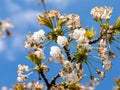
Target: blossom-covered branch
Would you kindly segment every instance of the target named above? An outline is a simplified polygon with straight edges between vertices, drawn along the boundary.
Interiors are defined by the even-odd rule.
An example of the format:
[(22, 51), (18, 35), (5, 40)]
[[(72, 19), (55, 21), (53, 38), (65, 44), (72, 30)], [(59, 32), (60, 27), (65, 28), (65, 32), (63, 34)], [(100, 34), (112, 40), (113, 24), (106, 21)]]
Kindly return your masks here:
[[(100, 80), (103, 80), (105, 76), (105, 72), (111, 71), (110, 70), (112, 66), (112, 62), (111, 60), (117, 56), (115, 52), (111, 49), (111, 45), (114, 45), (114, 41), (120, 36), (118, 33), (120, 33), (120, 18), (118, 18), (114, 24), (115, 25), (110, 25), (110, 20), (112, 12), (112, 8), (110, 7), (94, 7), (90, 12), (93, 16), (95, 21), (99, 22), (100, 28), (100, 34), (98, 38), (96, 39), (92, 39), (96, 36), (94, 27), (90, 28), (90, 29), (82, 27), (79, 15), (73, 14), (67, 14), (69, 15), (62, 14), (58, 11), (54, 10), (51, 10), (47, 11), (45, 7), (45, 12), (42, 13), (44, 14), (38, 14), (37, 17), (39, 23), (49, 28), (49, 30), (45, 32), (43, 29), (41, 29), (33, 33), (28, 34), (25, 43), (25, 49), (28, 50), (29, 54), (27, 57), (30, 61), (34, 63), (34, 67), (30, 68), (28, 68), (28, 66), (23, 65), (19, 65), (18, 68), (18, 78), (19, 85), (23, 86), (23, 82), (25, 82), (29, 75), (31, 75), (35, 70), (39, 76), (40, 75), (42, 76), (41, 77), (44, 81), (46, 84), (44, 88), (47, 88), (47, 90), (93, 90), (98, 85)], [(57, 66), (57, 64), (61, 65), (61, 69), (60, 71), (56, 71), (57, 75), (53, 77), (50, 82), (48, 80), (45, 75), (50, 72), (48, 71), (50, 70), (52, 65), (50, 67), (47, 63), (51, 64), (53, 60)], [(89, 83), (90, 84), (84, 85), (80, 83), (81, 81), (85, 76), (83, 73), (85, 68), (84, 69), (83, 65), (86, 65), (90, 74), (89, 75), (90, 79)], [(45, 44), (47, 43), (50, 42), (54, 44), (50, 44), (50, 51), (50, 55), (46, 55), (44, 51), (48, 45)], [(104, 69), (105, 70), (101, 70), (97, 68), (96, 68), (96, 64), (100, 64)], [(90, 53), (94, 52), (95, 51), (98, 53), (94, 55)], [(56, 82), (56, 81), (58, 78), (62, 79), (58, 82)], [(43, 87), (40, 86), (38, 90), (41, 90)], [(98, 76), (94, 75), (94, 71), (95, 71)], [(117, 49), (120, 47), (115, 45)], [(24, 74), (24, 72), (28, 72), (28, 74)], [(91, 63), (94, 61), (95, 64)], [(92, 44), (96, 44), (96, 46), (94, 45)], [(37, 90), (37, 88), (34, 89)], [(93, 70), (90, 69), (92, 68)], [(20, 89), (15, 89), (18, 90)]]

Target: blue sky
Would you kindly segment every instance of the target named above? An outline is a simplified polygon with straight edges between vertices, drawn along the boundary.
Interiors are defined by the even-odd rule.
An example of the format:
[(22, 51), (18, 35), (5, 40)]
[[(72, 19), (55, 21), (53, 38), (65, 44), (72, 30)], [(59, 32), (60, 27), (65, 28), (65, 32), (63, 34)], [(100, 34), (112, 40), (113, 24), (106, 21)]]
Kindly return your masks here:
[[(39, 26), (36, 17), (37, 14), (42, 12), (42, 6), (38, 6), (37, 4), (38, 0), (0, 0), (0, 20), (4, 20), (8, 18), (10, 18), (11, 21), (14, 25), (15, 26), (13, 30), (10, 31), (14, 34), (11, 37), (7, 37), (3, 39), (0, 39), (0, 87), (5, 86), (12, 87), (13, 84), (17, 83), (16, 79), (17, 77), (17, 65), (20, 64), (26, 64), (30, 66), (34, 65), (28, 60), (24, 57), (29, 54), (28, 53), (24, 48), (24, 44), (25, 38), (27, 33), (36, 31), (45, 27)], [(96, 30), (99, 30), (99, 26), (93, 19), (92, 15), (90, 15), (90, 10), (95, 6), (108, 6), (113, 7), (113, 13), (111, 19), (111, 23), (112, 25), (119, 15), (120, 9), (120, 4), (119, 6), (120, 0), (48, 0), (47, 7), (48, 10), (53, 9), (61, 11), (64, 14), (75, 13), (79, 15), (80, 15), (80, 19), (84, 28), (86, 27), (90, 28), (90, 27), (94, 26)], [(111, 71), (106, 74), (106, 77), (96, 89), (97, 90), (103, 90), (107, 89), (108, 90), (112, 90), (112, 88), (115, 84), (113, 80), (115, 76), (116, 77), (119, 77), (120, 75), (119, 64), (120, 66), (120, 58), (113, 60), (113, 66), (111, 70)], [(31, 78), (36, 80), (35, 77)], [(58, 66), (55, 68), (59, 68)], [(55, 72), (50, 72), (53, 73)]]

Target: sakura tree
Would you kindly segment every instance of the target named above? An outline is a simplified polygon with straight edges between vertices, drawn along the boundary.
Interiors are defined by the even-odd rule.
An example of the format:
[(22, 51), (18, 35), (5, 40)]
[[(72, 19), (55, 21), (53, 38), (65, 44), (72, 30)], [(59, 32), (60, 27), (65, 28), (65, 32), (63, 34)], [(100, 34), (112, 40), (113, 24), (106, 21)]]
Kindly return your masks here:
[[(23, 65), (19, 64), (18, 67), (18, 75), (17, 79), (19, 83), (14, 85), (14, 89), (17, 90), (43, 90), (41, 89), (48, 90), (94, 90), (96, 86), (100, 83), (100, 81), (104, 79), (105, 75), (105, 73), (109, 72), (112, 67), (112, 59), (117, 58), (118, 54), (110, 47), (114, 47), (113, 46), (118, 50), (120, 50), (119, 44), (120, 38), (120, 17), (118, 17), (118, 18), (113, 25), (110, 25), (110, 20), (112, 13), (112, 8), (107, 6), (103, 7), (95, 7), (91, 10), (90, 14), (93, 15), (94, 20), (98, 23), (99, 23), (100, 28), (99, 32), (95, 32), (94, 26), (90, 28), (85, 27), (85, 29), (82, 25), (82, 23), (80, 20), (80, 16), (76, 14), (63, 14), (59, 11), (53, 10), (48, 10), (46, 9), (44, 0), (41, 0), (43, 5), (44, 9), (43, 13), (37, 15), (38, 22), (42, 25), (43, 25), (49, 29), (46, 32), (42, 29), (32, 33), (29, 33), (26, 37), (25, 46), (24, 44), (25, 49), (30, 53), (27, 57), (31, 62), (33, 62), (34, 67), (30, 67), (27, 65)], [(55, 62), (56, 64), (60, 64), (62, 68), (61, 69), (60, 71), (56, 71), (56, 76), (53, 76), (49, 82), (47, 75), (49, 72), (50, 74), (51, 67), (46, 64), (47, 63), (52, 63)], [(38, 81), (34, 81), (27, 83), (25, 83), (29, 76), (35, 73), (36, 71), (38, 75)], [(87, 69), (89, 72), (90, 81), (87, 82), (87, 84), (83, 84), (82, 85), (81, 80), (85, 78), (86, 74), (83, 71)], [(49, 55), (46, 55), (45, 49), (50, 47)], [(100, 68), (96, 67), (97, 66), (93, 63), (99, 64)], [(43, 79), (44, 83), (41, 81)], [(59, 79), (59, 82), (56, 81)], [(87, 68), (83, 67), (86, 66)]]

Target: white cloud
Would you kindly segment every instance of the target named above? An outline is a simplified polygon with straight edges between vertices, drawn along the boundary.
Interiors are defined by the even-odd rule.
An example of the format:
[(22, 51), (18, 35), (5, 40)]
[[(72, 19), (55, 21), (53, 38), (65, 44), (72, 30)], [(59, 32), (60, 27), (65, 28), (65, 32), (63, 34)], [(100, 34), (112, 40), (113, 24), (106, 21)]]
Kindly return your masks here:
[(25, 10), (27, 11), (22, 11), (18, 13), (17, 13), (11, 17), (12, 22), (14, 23), (16, 27), (21, 27), (21, 28), (27, 25), (28, 24), (32, 24), (33, 23), (34, 24), (37, 19), (36, 18), (36, 14), (37, 16), (38, 12), (34, 10)]
[(34, 3), (40, 0), (22, 0), (25, 2), (30, 3)]
[[(2, 41), (0, 41), (0, 53), (4, 53), (4, 57), (7, 59), (5, 60), (12, 61), (16, 60), (17, 56), (18, 57), (20, 53), (24, 51), (24, 40), (25, 36), (26, 35), (16, 34), (12, 36), (14, 38), (12, 39), (8, 42), (8, 40), (5, 44), (5, 42), (3, 42), (7, 40)], [(8, 36), (7, 38), (9, 38)]]
[[(25, 41), (24, 37), (25, 39), (25, 34), (12, 34), (14, 35), (10, 37), (12, 37), (12, 39), (10, 39), (9, 43), (8, 41), (6, 42), (11, 44), (7, 44), (5, 48), (4, 53), (6, 60), (11, 61), (12, 61), (16, 60), (20, 53), (22, 53), (24, 50), (24, 39)], [(6, 45), (5, 44), (3, 45), (2, 46), (2, 47)], [(8, 36), (7, 38), (9, 38)]]
[(5, 42), (4, 41), (0, 39), (0, 53), (4, 51), (6, 47)]
[[(34, 10), (35, 9), (28, 9), (30, 8), (23, 9), (22, 4), (20, 5), (21, 4), (14, 2), (16, 1), (10, 0), (5, 0), (5, 5), (7, 12), (9, 12), (10, 17), (9, 17), (15, 26), (15, 27), (19, 26), (24, 27), (21, 25), (26, 25), (27, 23), (31, 23), (35, 22), (36, 16), (36, 14), (39, 12)], [(22, 0), (24, 1), (22, 2), (27, 4), (27, 2), (31, 2), (31, 4), (35, 3), (35, 0)]]
[(28, 24), (30, 24), (32, 26), (37, 25), (38, 21), (37, 23), (36, 15), (39, 13), (37, 11), (33, 10), (25, 10), (27, 11), (22, 11), (18, 13), (17, 14), (12, 16), (11, 19), (16, 29), (14, 29), (13, 34), (13, 39), (11, 43), (11, 49), (12, 47), (11, 55), (9, 52), (8, 55), (7, 59), (10, 61), (12, 61), (16, 59), (17, 58), (14, 54), (18, 53), (19, 52), (20, 53), (24, 51), (24, 43), (26, 36), (26, 34), (24, 33), (29, 33), (30, 30)]
[[(47, 3), (45, 4), (47, 5), (51, 4), (49, 5), (56, 8), (57, 7), (58, 9), (57, 5), (58, 6), (61, 8), (62, 6), (62, 8), (67, 6), (71, 1), (72, 0), (46, 0)], [(36, 4), (40, 2), (40, 0), (25, 0), (24, 2), (31, 4), (36, 3)]]
[(59, 6), (59, 8), (63, 8), (67, 6), (71, 1), (69, 0), (48, 0), (48, 3), (55, 5), (52, 7), (56, 7)]
[(16, 60), (16, 56), (14, 52), (10, 51), (7, 51), (6, 54), (6, 59), (10, 61), (12, 61)]
[(63, 0), (65, 1), (61, 0), (48, 0), (48, 2), (53, 3), (59, 4), (64, 3), (62, 4), (67, 3), (70, 1), (68, 0)]
[[(6, 43), (6, 40), (0, 40), (0, 53), (4, 51), (4, 56), (7, 60), (12, 61), (16, 60), (16, 59), (18, 55), (16, 57), (17, 52), (18, 53), (20, 54), (22, 51), (23, 53), (24, 47), (24, 41), (26, 37), (25, 33), (28, 33), (28, 30), (27, 31), (26, 28), (28, 29), (29, 28), (28, 25), (28, 24), (30, 25), (37, 26), (38, 24), (36, 16), (39, 12), (33, 9), (28, 9), (30, 8), (23, 9), (22, 6), (19, 5), (19, 3), (15, 3), (14, 0), (5, 0), (5, 8), (9, 14), (9, 17), (12, 23), (15, 26), (13, 30), (10, 31), (13, 32), (13, 36), (12, 34), (11, 39), (9, 39), (10, 45), (5, 44), (8, 42), (8, 39)], [(31, 3), (32, 5), (32, 2)]]
[(12, 48), (16, 49), (20, 51), (24, 49), (23, 46), (24, 48), (24, 42), (25, 38), (26, 38), (24, 34), (20, 35), (22, 34), (16, 34), (13, 40), (12, 41)]
[(11, 0), (5, 0), (6, 7), (7, 11), (11, 13), (20, 11), (21, 9), (21, 7), (16, 3)]

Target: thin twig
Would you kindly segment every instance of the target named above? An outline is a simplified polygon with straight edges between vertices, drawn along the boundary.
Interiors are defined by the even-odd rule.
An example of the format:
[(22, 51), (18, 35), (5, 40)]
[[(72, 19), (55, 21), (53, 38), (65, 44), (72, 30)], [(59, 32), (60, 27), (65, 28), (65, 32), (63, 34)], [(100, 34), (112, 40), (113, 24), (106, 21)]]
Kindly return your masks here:
[(71, 58), (70, 53), (68, 49), (68, 47), (64, 47), (65, 52), (67, 55), (68, 60), (71, 61)]
[(89, 41), (89, 44), (94, 44), (99, 41), (102, 37), (102, 36), (101, 34), (98, 38), (93, 40)]
[(44, 11), (47, 12), (46, 5), (45, 4), (45, 0), (41, 0), (41, 1), (43, 5)]
[(55, 85), (55, 83), (56, 79), (60, 77), (59, 73), (51, 80), (50, 85)]
[[(89, 44), (94, 44), (99, 41), (102, 37), (103, 36), (101, 32), (100, 35), (97, 39), (95, 39), (90, 41)], [(115, 30), (117, 28), (111, 27), (110, 30)], [(111, 34), (110, 32), (109, 34)], [(101, 31), (102, 33), (102, 30)]]
[(45, 82), (48, 88), (50, 87), (50, 85), (47, 78), (46, 77), (43, 72), (42, 70), (40, 73), (40, 74)]

